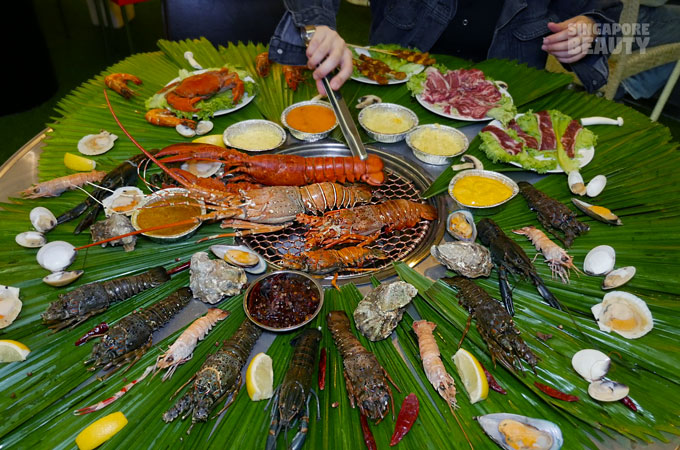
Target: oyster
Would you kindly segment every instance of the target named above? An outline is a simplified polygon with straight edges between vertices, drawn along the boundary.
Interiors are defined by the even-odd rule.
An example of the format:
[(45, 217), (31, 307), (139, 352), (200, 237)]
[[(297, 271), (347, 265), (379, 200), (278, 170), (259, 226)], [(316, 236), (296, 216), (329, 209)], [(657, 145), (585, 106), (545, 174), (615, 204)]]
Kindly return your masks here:
[(653, 319), (650, 311), (645, 302), (635, 295), (621, 291), (613, 291), (606, 294), (603, 298), (602, 303), (596, 304), (591, 308), (600, 329), (607, 332), (614, 331), (624, 337), (630, 339), (635, 339), (643, 336), (653, 329)]
[(20, 289), (15, 287), (0, 285), (0, 329), (5, 328), (12, 324), (19, 314), (22, 308), (22, 303), (19, 297)]
[(31, 223), (35, 229), (39, 232), (45, 233), (51, 230), (56, 227), (57, 223), (57, 219), (51, 211), (46, 208), (42, 207), (36, 207), (31, 210), (29, 216)]
[(560, 428), (550, 421), (506, 413), (497, 413), (480, 416), (475, 418), (488, 436), (502, 448), (508, 450), (559, 450), (564, 442)]
[(591, 383), (588, 388), (588, 393), (593, 399), (604, 402), (612, 402), (621, 400), (629, 394), (629, 387), (621, 383), (609, 380), (599, 380)]
[(91, 156), (103, 154), (113, 148), (115, 140), (119, 137), (104, 130), (103, 130), (98, 134), (92, 134), (84, 136), (77, 144), (78, 151), (83, 154)]
[(107, 217), (117, 214), (131, 215), (137, 206), (144, 200), (145, 196), (141, 189), (135, 187), (125, 186), (117, 189), (110, 195), (103, 199), (102, 203)]
[(209, 133), (214, 127), (214, 123), (208, 120), (202, 120), (197, 123), (195, 131), (196, 135), (200, 136)]
[(590, 275), (597, 276), (604, 275), (610, 272), (613, 268), (615, 264), (615, 251), (611, 246), (605, 245), (601, 245), (596, 247), (595, 247), (589, 251), (584, 260), (583, 267), (585, 272)]
[(78, 270), (74, 271), (65, 271), (55, 272), (48, 275), (43, 278), (43, 282), (47, 284), (52, 286), (59, 287), (67, 285), (71, 283), (80, 277), (84, 272), (83, 270)]
[(44, 268), (52, 272), (59, 272), (64, 270), (75, 260), (77, 253), (73, 245), (65, 241), (53, 241), (43, 246), (38, 252), (36, 256), (37, 262)]
[(577, 195), (582, 195), (586, 194), (586, 187), (583, 179), (580, 173), (577, 170), (569, 172), (568, 177), (568, 184), (571, 192)]
[(595, 197), (599, 195), (603, 191), (605, 187), (607, 182), (607, 178), (603, 175), (597, 175), (587, 184), (586, 189), (586, 194), (590, 197)]
[[(96, 242), (136, 231), (132, 225), (130, 219), (126, 216), (122, 214), (114, 214), (105, 220), (94, 223), (90, 229), (93, 241)], [(123, 245), (124, 250), (127, 252), (134, 250), (137, 238), (137, 235), (132, 235), (105, 243), (101, 243), (102, 247), (106, 247), (107, 244), (112, 246)]]
[(210, 249), (214, 255), (223, 260), (236, 266), (243, 267), (246, 272), (256, 274), (263, 273), (267, 267), (266, 261), (259, 255), (245, 246), (212, 245)]
[(593, 349), (584, 349), (575, 353), (572, 358), (572, 365), (575, 371), (587, 381), (591, 382), (599, 380), (605, 377), (611, 365), (611, 360), (607, 355), (600, 351)]
[(627, 282), (632, 279), (636, 272), (636, 268), (633, 266), (628, 266), (611, 271), (608, 273), (603, 282), (602, 289), (605, 290), (613, 289), (621, 286)]
[(470, 212), (466, 210), (458, 210), (453, 212), (448, 216), (447, 223), (447, 230), (451, 236), (463, 242), (474, 242), (477, 236), (477, 232), (474, 218)]
[(33, 231), (29, 231), (18, 234), (15, 238), (15, 241), (20, 245), (24, 247), (31, 248), (36, 248), (44, 246), (47, 242), (46, 238), (41, 232)]
[(226, 297), (238, 294), (247, 282), (247, 277), (243, 269), (230, 265), (222, 260), (211, 260), (206, 252), (197, 252), (191, 257), (190, 276), (190, 287), (195, 297), (206, 303), (214, 304)]
[(449, 242), (436, 246), (431, 246), (431, 255), (438, 261), (449, 269), (463, 276), (470, 278), (474, 278), (482, 276), (489, 276), (493, 267), (489, 250), (485, 247), (473, 242), (464, 242), (456, 241), (454, 242)]
[(403, 281), (397, 281), (389, 284), (382, 284), (371, 291), (357, 306), (353, 315), (357, 329), (372, 342), (387, 338), (397, 326), (402, 318), (405, 308), (418, 293), (415, 287)]
[(181, 165), (181, 169), (189, 172), (198, 177), (202, 178), (206, 178), (216, 174), (222, 167), (222, 163), (218, 161), (195, 161), (191, 160), (186, 162)]
[(622, 225), (622, 221), (614, 214), (607, 208), (601, 206), (591, 205), (576, 198), (572, 198), (572, 201), (578, 209), (579, 209), (587, 215), (600, 221), (611, 225), (615, 225), (619, 226)]

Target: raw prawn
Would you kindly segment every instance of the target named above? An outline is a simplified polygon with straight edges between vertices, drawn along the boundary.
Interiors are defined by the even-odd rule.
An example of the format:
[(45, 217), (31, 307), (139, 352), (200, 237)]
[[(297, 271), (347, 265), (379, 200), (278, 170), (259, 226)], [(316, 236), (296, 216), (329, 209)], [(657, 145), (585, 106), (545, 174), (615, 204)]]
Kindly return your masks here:
[(20, 193), (24, 197), (28, 199), (32, 199), (44, 197), (56, 197), (68, 190), (75, 189), (89, 183), (96, 183), (100, 181), (106, 176), (106, 172), (94, 170), (90, 172), (73, 174), (60, 177), (40, 183), (34, 185)]
[(458, 408), (455, 396), (456, 392), (454, 379), (447, 373), (442, 361), (438, 346), (433, 335), (433, 331), (436, 327), (435, 323), (423, 320), (413, 322), (412, 327), (418, 338), (421, 359), (427, 377), (441, 397), (448, 403), (450, 408)]
[(546, 234), (532, 226), (528, 226), (517, 230), (513, 230), (513, 233), (526, 236), (532, 243), (543, 255), (552, 272), (552, 277), (559, 276), (563, 283), (569, 283), (569, 270), (574, 269), (578, 274), (579, 270), (573, 263), (573, 259), (566, 251), (550, 240)]

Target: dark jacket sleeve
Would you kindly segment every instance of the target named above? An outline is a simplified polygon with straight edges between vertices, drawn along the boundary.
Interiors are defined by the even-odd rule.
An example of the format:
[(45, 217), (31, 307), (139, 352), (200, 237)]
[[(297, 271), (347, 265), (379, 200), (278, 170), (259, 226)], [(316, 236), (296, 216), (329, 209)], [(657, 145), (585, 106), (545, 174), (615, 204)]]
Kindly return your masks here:
[(307, 25), (324, 25), (333, 29), (337, 28), (335, 18), (339, 4), (339, 0), (283, 0), (287, 10), (278, 25), (270, 41), (269, 58), (273, 61), (290, 65), (304, 65), (308, 62), (305, 53), (305, 46), (300, 35), (300, 27)]

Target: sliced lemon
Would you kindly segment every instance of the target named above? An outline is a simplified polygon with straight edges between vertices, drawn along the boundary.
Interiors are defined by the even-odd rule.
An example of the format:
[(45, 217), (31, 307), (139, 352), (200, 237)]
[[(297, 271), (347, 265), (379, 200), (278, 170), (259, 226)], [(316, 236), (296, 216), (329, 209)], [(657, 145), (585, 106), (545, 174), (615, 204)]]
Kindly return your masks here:
[(94, 422), (81, 431), (76, 437), (75, 442), (80, 450), (90, 450), (97, 447), (112, 437), (124, 427), (127, 425), (128, 421), (122, 412), (119, 411), (103, 417)]
[(226, 148), (223, 138), (223, 134), (213, 134), (211, 135), (207, 135), (201, 136), (193, 140), (192, 142), (197, 143), (205, 143), (214, 145)]
[(0, 340), (0, 363), (20, 361), (24, 361), (29, 353), (30, 353), (30, 349), (25, 345), (17, 341), (11, 340)]
[(78, 171), (89, 171), (93, 170), (96, 166), (96, 162), (90, 159), (77, 155), (70, 153), (64, 153), (64, 163), (67, 168)]
[(472, 404), (485, 399), (488, 397), (488, 383), (483, 369), (480, 363), (471, 353), (466, 350), (461, 348), (454, 354), (453, 359), (455, 365)]
[(272, 361), (271, 357), (263, 353), (259, 353), (254, 356), (249, 365), (246, 372), (246, 385), (248, 394), (252, 401), (257, 401), (271, 398), (273, 394), (273, 376)]

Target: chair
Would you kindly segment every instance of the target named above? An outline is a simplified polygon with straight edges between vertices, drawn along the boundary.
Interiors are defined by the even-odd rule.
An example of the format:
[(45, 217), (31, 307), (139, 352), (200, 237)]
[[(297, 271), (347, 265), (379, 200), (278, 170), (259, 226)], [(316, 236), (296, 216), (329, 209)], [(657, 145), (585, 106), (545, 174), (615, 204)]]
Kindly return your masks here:
[[(613, 99), (622, 81), (627, 78), (650, 69), (676, 61), (675, 67), (663, 89), (650, 116), (651, 121), (656, 121), (660, 115), (680, 75), (680, 42), (645, 48), (644, 53), (639, 50), (631, 52), (623, 51), (623, 42), (620, 42), (609, 59), (610, 73), (608, 83), (600, 90), (607, 99)], [(623, 8), (619, 23), (624, 24), (637, 24), (640, 0), (622, 0)], [(550, 55), (545, 69), (555, 72), (566, 72), (559, 62)], [(629, 33), (624, 33), (623, 37), (634, 38), (634, 27), (621, 27)], [(574, 75), (575, 81), (580, 84), (578, 78)]]

